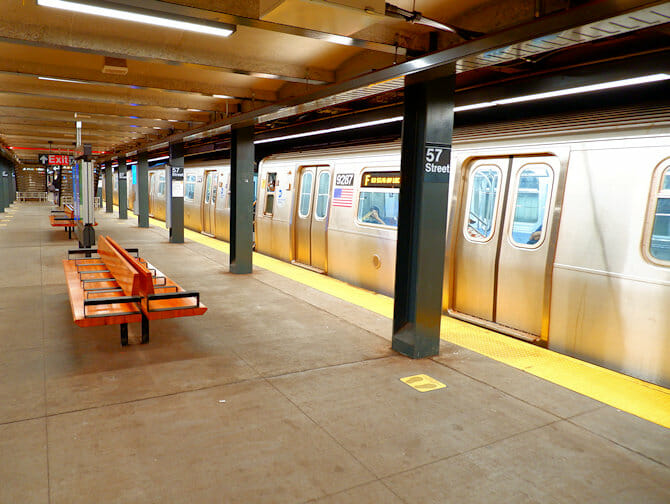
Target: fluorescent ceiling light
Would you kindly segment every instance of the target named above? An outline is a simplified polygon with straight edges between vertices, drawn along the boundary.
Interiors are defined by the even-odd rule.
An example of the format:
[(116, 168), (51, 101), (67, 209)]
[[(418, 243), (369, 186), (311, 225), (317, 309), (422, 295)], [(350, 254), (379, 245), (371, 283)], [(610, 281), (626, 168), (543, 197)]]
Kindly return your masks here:
[(232, 99), (234, 98), (233, 96), (225, 95), (216, 94), (212, 96), (216, 98), (228, 99)]
[(203, 111), (201, 109), (189, 108), (186, 110), (193, 112), (199, 112)]
[(393, 122), (402, 121), (403, 116), (395, 116), (395, 117), (361, 123), (319, 130), (296, 134), (258, 140), (254, 140), (254, 144), (260, 144), (285, 140), (305, 137), (348, 130), (384, 124)]
[(648, 83), (661, 81), (670, 79), (670, 75), (662, 73), (650, 75), (613, 81), (564, 89), (509, 98), (456, 107), (454, 109), (455, 112), (484, 108), (499, 105), (505, 105), (571, 95), (580, 94), (604, 90)]
[(37, 0), (38, 5), (57, 8), (75, 12), (103, 16), (123, 20), (149, 24), (162, 27), (166, 27), (225, 37), (230, 36), (235, 30), (235, 26), (223, 23), (182, 16), (177, 16), (162, 12), (128, 6), (121, 7), (120, 5), (102, 1)]
[(162, 156), (150, 159), (148, 159), (148, 162), (152, 162), (164, 160), (169, 159), (169, 155), (165, 155), (167, 156)]
[(168, 122), (178, 122), (178, 120), (172, 119), (168, 119)]
[(89, 84), (88, 82), (76, 80), (46, 77), (39, 76), (38, 78), (39, 80), (50, 81), (63, 82), (70, 83), (85, 84)]

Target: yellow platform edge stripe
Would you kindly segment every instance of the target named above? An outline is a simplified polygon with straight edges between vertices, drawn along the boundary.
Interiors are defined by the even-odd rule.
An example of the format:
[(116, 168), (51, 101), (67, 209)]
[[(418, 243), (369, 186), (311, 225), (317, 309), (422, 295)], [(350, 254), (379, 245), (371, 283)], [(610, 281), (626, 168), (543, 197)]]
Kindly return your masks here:
[[(441, 339), (473, 351), (616, 408), (670, 429), (670, 390), (581, 360), (527, 343), (444, 315), (441, 320)], [(393, 298), (353, 286), (331, 277), (310, 271), (270, 257), (254, 252), (253, 261), (255, 266), (265, 269), (389, 318), (393, 318)], [(185, 228), (185, 238), (225, 253), (229, 255), (229, 243), (209, 237)], [(154, 219), (149, 219), (152, 225), (165, 229), (164, 223)]]

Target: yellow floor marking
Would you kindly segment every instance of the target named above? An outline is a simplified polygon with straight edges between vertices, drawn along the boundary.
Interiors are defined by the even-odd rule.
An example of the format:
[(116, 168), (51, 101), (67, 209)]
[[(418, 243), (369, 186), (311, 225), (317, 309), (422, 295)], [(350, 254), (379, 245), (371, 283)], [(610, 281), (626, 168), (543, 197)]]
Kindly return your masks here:
[(423, 374), (419, 374), (403, 378), (399, 378), (402, 382), (421, 392), (426, 392), (443, 388), (447, 388), (445, 384), (427, 375)]
[[(443, 315), (441, 323), (441, 339), (471, 350), (619, 409), (666, 427), (670, 429), (670, 390), (647, 382), (558, 353), (476, 326)], [(334, 278), (319, 274), (261, 254), (253, 253), (253, 264), (389, 318), (393, 318), (393, 298), (349, 285)], [(230, 244), (186, 229), (184, 237), (228, 254)], [(164, 228), (164, 222), (150, 219), (152, 225)]]

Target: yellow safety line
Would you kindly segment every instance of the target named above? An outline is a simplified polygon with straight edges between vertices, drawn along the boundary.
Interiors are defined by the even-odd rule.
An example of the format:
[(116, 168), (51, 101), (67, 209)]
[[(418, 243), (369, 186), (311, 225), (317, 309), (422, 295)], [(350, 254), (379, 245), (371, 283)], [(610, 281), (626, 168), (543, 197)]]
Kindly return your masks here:
[[(559, 385), (609, 405), (670, 429), (670, 390), (605, 368), (536, 346), (444, 315), (441, 321), (441, 339), (445, 340)], [(350, 285), (337, 279), (316, 273), (255, 252), (252, 259), (255, 265), (389, 318), (393, 318), (393, 298)], [(211, 238), (185, 228), (185, 238), (229, 254), (229, 243)], [(152, 225), (164, 228), (164, 222), (150, 219)]]

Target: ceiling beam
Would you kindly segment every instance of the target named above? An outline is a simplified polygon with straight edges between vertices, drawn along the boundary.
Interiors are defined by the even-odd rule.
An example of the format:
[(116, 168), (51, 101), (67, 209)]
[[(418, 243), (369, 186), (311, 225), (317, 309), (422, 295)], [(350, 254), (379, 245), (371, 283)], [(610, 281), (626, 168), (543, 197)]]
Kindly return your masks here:
[(130, 76), (122, 76), (103, 74), (101, 70), (94, 70), (78, 67), (46, 64), (27, 61), (20, 61), (15, 58), (0, 58), (0, 74), (30, 77), (45, 77), (76, 80), (92, 84), (130, 89), (140, 89), (150, 91), (167, 91), (171, 93), (182, 93), (188, 96), (199, 97), (211, 97), (216, 94), (229, 96), (239, 99), (250, 99), (273, 102), (278, 99), (277, 93), (272, 91), (216, 85), (211, 82), (199, 82), (144, 75), (135, 72)]
[(101, 129), (112, 128), (121, 128), (128, 127), (132, 124), (143, 127), (153, 128), (158, 127), (165, 129), (187, 129), (189, 124), (182, 122), (169, 122), (165, 120), (149, 119), (143, 119), (117, 118), (104, 116), (86, 115), (82, 117), (75, 118), (73, 113), (63, 113), (53, 112), (46, 118), (43, 110), (36, 109), (35, 112), (24, 114), (17, 114), (17, 110), (13, 110), (8, 107), (0, 107), (0, 128), (9, 125), (27, 125), (38, 126), (71, 127), (77, 120), (81, 120), (86, 125), (90, 125), (98, 127)]
[(188, 53), (178, 46), (145, 44), (141, 47), (128, 43), (122, 39), (82, 33), (73, 36), (71, 26), (60, 26), (44, 24), (27, 24), (23, 18), (9, 19), (2, 17), (0, 21), (0, 33), (13, 35), (0, 37), (1, 42), (20, 44), (106, 56), (175, 65), (194, 64), (216, 71), (250, 76), (260, 78), (276, 79), (291, 82), (304, 82), (308, 79), (311, 84), (325, 84), (334, 82), (335, 76), (334, 71), (292, 64), (269, 61), (253, 60), (220, 51), (212, 53), (192, 47)]
[(25, 97), (15, 92), (0, 92), (0, 106), (36, 109), (42, 109), (47, 113), (54, 110), (75, 112), (88, 115), (93, 114), (126, 117), (141, 117), (149, 119), (175, 119), (200, 123), (209, 122), (210, 114), (205, 112), (195, 112), (176, 109), (168, 109), (160, 107), (140, 106), (123, 105), (106, 103), (97, 103), (89, 101), (80, 101), (68, 99), (60, 99), (53, 97), (47, 97), (31, 96), (28, 108)]

